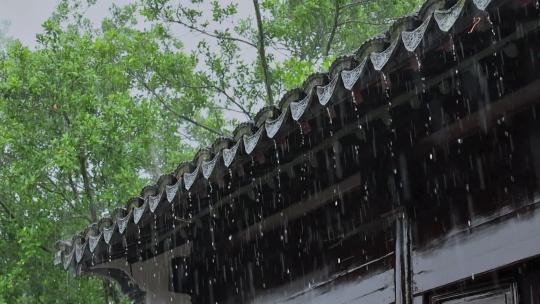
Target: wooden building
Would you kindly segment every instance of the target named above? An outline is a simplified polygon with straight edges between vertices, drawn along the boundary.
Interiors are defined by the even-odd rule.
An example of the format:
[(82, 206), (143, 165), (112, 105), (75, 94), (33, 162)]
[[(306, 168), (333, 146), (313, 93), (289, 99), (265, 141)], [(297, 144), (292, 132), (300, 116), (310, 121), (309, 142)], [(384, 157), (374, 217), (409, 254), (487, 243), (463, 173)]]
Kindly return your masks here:
[(386, 32), (364, 43), (354, 55), (335, 60), (328, 73), (311, 75), (302, 87), (286, 93), (277, 107), (261, 109), (254, 122), (239, 125), (232, 138), (220, 138), (211, 147), (201, 150), (192, 162), (180, 164), (174, 173), (165, 175), (119, 209), (69, 240), (59, 242), (55, 262), (79, 275), (94, 274), (111, 278), (137, 303), (317, 303), (400, 304), (445, 303), (540, 304), (540, 54), (540, 4), (534, 0), (428, 0), (417, 14), (401, 18)]

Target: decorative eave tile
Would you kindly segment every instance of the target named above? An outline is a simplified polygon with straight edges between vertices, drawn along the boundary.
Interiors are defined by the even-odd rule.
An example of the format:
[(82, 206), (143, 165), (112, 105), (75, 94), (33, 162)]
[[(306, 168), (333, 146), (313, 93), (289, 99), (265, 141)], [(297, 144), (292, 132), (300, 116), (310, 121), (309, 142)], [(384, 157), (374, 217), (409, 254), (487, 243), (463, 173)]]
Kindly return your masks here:
[(229, 168), (228, 167), (232, 164), (237, 153), (237, 151), (241, 142), (240, 139), (234, 146), (228, 149), (223, 149), (223, 158), (225, 167)]
[(64, 260), (63, 263), (64, 269), (66, 269), (67, 270), (70, 266), (73, 260), (74, 256), (75, 248), (73, 248), (69, 254), (64, 256)]
[(184, 188), (189, 191), (191, 187), (194, 183), (198, 175), (200, 168), (200, 166), (197, 166), (193, 172), (189, 173), (184, 173), (183, 176), (184, 184)]
[(114, 226), (113, 226), (109, 228), (103, 228), (103, 237), (106, 244), (110, 244), (110, 239), (111, 241), (114, 231)]
[(339, 74), (336, 74), (332, 80), (325, 86), (318, 86), (316, 90), (319, 101), (320, 104), (324, 106), (327, 105), (331, 98), (335, 89), (337, 82), (339, 78)]
[(211, 175), (220, 156), (220, 153), (217, 153), (212, 160), (208, 161), (202, 161), (201, 165), (204, 178), (209, 179)]
[(166, 185), (165, 189), (167, 201), (171, 204), (180, 188), (181, 182), (183, 180), (179, 179), (178, 180), (175, 184), (171, 185)]
[(352, 70), (348, 71), (342, 71), (341, 74), (342, 79), (345, 89), (349, 90), (349, 91), (353, 89), (354, 86), (360, 78), (362, 74), (363, 73), (367, 62), (367, 58), (365, 58), (359, 65)]
[(430, 16), (425, 20), (423, 22), (420, 26), (415, 29), (411, 31), (404, 31), (401, 35), (404, 46), (406, 50), (410, 52), (414, 52), (422, 41), (430, 22), (432, 19), (432, 15), (428, 15)]
[(88, 240), (89, 248), (90, 252), (94, 252), (102, 236), (102, 235), (101, 231), (97, 236), (89, 236)]
[(291, 115), (293, 119), (293, 120), (298, 121), (303, 115), (309, 106), (310, 101), (311, 99), (312, 91), (310, 91), (306, 97), (301, 100), (297, 102), (292, 102), (290, 103)]
[(147, 206), (147, 202), (146, 201), (139, 207), (134, 209), (133, 211), (133, 215), (134, 223), (137, 224), (138, 224), (143, 215), (145, 211)]
[(148, 196), (148, 205), (151, 212), (154, 213), (154, 212), (157, 208), (161, 200), (162, 196), (163, 193), (161, 192), (154, 196)]
[(459, 0), (456, 4), (450, 8), (445, 10), (435, 10), (434, 17), (439, 27), (442, 31), (447, 32), (451, 29), (461, 14), (465, 4), (465, 0)]
[(398, 44), (399, 38), (393, 41), (387, 49), (379, 53), (373, 52), (375, 53), (371, 53), (370, 58), (372, 63), (375, 70), (380, 71), (382, 70), (389, 60), (390, 59)]
[(84, 252), (84, 251), (86, 247), (86, 243), (84, 244), (76, 244), (75, 247), (75, 254), (76, 262), (79, 263), (82, 259)]
[(269, 120), (265, 122), (265, 127), (267, 134), (268, 138), (273, 138), (279, 131), (285, 119), (286, 115), (288, 111), (287, 107), (277, 118), (273, 120)]
[(248, 155), (252, 153), (254, 150), (260, 138), (264, 128), (262, 127), (253, 134), (248, 136), (249, 135), (244, 135), (243, 137), (245, 150)]
[(122, 234), (123, 234), (126, 229), (128, 225), (128, 223), (132, 213), (130, 211), (125, 217), (121, 218), (117, 218), (117, 223), (118, 229), (121, 235)]

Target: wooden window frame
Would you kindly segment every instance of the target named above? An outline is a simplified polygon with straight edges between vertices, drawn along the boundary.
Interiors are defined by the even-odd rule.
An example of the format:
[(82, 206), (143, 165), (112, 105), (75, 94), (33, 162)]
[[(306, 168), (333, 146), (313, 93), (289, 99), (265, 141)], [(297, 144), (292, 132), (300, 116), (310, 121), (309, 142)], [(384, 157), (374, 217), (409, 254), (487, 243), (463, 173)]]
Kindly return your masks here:
[(461, 299), (469, 297), (484, 295), (497, 295), (503, 293), (509, 293), (512, 297), (513, 304), (519, 304), (517, 289), (517, 285), (514, 281), (509, 283), (504, 283), (496, 287), (491, 286), (487, 287), (477, 288), (468, 289), (464, 291), (447, 293), (442, 295), (431, 296), (429, 303), (432, 304), (444, 304), (449, 302), (449, 301)]

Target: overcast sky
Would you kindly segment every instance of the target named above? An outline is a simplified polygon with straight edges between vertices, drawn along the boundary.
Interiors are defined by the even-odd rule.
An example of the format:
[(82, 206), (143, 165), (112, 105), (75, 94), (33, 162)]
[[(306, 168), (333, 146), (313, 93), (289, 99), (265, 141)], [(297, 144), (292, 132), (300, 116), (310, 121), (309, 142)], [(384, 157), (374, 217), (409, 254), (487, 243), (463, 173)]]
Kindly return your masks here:
[(35, 35), (40, 31), (42, 22), (53, 12), (57, 0), (0, 0), (0, 20), (5, 20), (10, 22), (10, 25), (8, 35), (20, 40), (27, 45), (35, 45)]
[[(0, 21), (4, 20), (10, 23), (8, 35), (19, 40), (25, 45), (35, 47), (36, 43), (35, 40), (36, 34), (42, 31), (41, 25), (53, 12), (59, 0), (0, 0)], [(130, 3), (136, 2), (136, 0), (98, 0), (95, 6), (88, 10), (86, 14), (91, 20), (97, 24), (106, 16), (109, 15), (109, 8), (113, 2), (117, 5), (124, 5)], [(201, 37), (195, 34), (184, 28), (173, 28), (173, 30), (183, 41), (186, 46), (191, 45), (195, 45)], [(239, 5), (239, 17), (245, 17), (250, 16), (253, 10), (251, 1), (238, 1), (240, 3), (250, 5)], [(236, 1), (238, 0), (220, 0), (220, 2), (227, 3)]]
[[(36, 34), (42, 31), (41, 25), (53, 12), (59, 0), (0, 0), (0, 20), (5, 20), (10, 22), (8, 35), (20, 40), (24, 44), (32, 47), (36, 45), (35, 40)], [(89, 11), (89, 17), (93, 20), (99, 20), (108, 13), (108, 8), (113, 0), (100, 0), (95, 7)], [(115, 3), (122, 4), (128, 3), (128, 0), (115, 0)]]

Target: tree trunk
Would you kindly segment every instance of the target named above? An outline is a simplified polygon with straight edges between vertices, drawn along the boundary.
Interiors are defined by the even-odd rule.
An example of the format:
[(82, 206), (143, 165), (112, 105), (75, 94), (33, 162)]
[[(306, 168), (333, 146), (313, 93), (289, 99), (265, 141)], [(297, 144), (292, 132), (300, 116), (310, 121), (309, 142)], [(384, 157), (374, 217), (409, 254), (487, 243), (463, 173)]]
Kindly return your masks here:
[(332, 29), (330, 35), (328, 39), (327, 44), (323, 53), (323, 57), (327, 57), (329, 54), (331, 50), (333, 42), (337, 29), (339, 25), (340, 9), (339, 0), (335, 0), (335, 8), (334, 21)]
[(81, 176), (82, 176), (85, 194), (87, 199), (88, 199), (88, 203), (90, 214), (92, 221), (97, 222), (97, 212), (95, 204), (94, 199), (93, 191), (91, 186), (89, 176), (87, 170), (87, 163), (86, 165), (87, 160), (85, 155), (83, 151), (79, 151), (79, 167)]
[(267, 105), (274, 105), (271, 85), (271, 79), (270, 72), (265, 52), (264, 37), (264, 33), (261, 15), (260, 8), (258, 0), (253, 0), (256, 17), (257, 22), (258, 34), (258, 51), (259, 59), (261, 63), (265, 84), (267, 96)]

